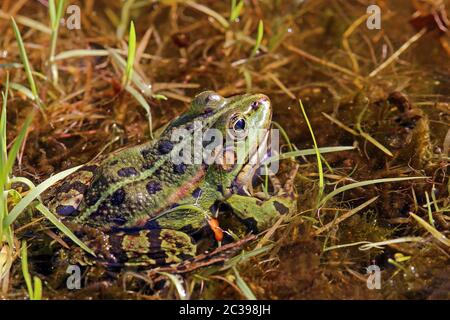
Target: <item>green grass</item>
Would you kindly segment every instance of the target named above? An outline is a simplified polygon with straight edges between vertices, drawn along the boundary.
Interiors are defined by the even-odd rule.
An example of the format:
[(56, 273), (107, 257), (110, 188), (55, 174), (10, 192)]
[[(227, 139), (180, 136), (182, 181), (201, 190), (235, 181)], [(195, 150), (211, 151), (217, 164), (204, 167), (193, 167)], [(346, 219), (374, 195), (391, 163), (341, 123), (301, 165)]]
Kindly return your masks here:
[(12, 25), (19, 49), (19, 53), (26, 73), (29, 85), (35, 101), (39, 106), (41, 106), (41, 102), (38, 94), (38, 90), (35, 82), (33, 76), (32, 71), (27, 54), (25, 48), (24, 43), (17, 25), (13, 17), (11, 17)]
[(236, 21), (240, 15), (242, 10), (244, 6), (244, 0), (239, 1), (239, 3), (238, 4), (236, 0), (231, 0), (231, 8), (229, 20), (232, 22)]
[(264, 34), (264, 27), (263, 22), (261, 19), (258, 24), (257, 36), (256, 37), (255, 45), (251, 53), (250, 57), (254, 57), (257, 54), (262, 42)]
[(127, 62), (125, 72), (123, 76), (123, 80), (122, 81), (123, 87), (126, 87), (129, 83), (129, 82), (132, 77), (133, 69), (136, 53), (136, 34), (134, 24), (131, 20), (130, 27), (128, 45), (128, 49)]
[(343, 186), (334, 190), (321, 199), (320, 203), (319, 201), (319, 206), (323, 206), (328, 201), (337, 195), (341, 193), (355, 188), (382, 183), (397, 182), (412, 180), (421, 179), (426, 179), (429, 177), (397, 177), (395, 178), (386, 178), (370, 180), (358, 182)]
[(22, 241), (21, 254), (21, 260), (22, 272), (27, 288), (30, 300), (41, 300), (42, 296), (42, 283), (40, 279), (36, 276), (33, 277), (33, 284), (30, 275), (28, 268), (27, 245), (26, 241)]
[(58, 69), (55, 63), (56, 45), (57, 41), (60, 22), (65, 4), (65, 0), (59, 0), (57, 9), (55, 5), (55, 0), (49, 0), (49, 9), (51, 28), (51, 38), (50, 55), (49, 59), (50, 65), (51, 70), (52, 80), (55, 85), (58, 83)]
[[(80, 240), (52, 213), (40, 202), (39, 197), (42, 192), (78, 169), (79, 167), (69, 169), (54, 175), (36, 186), (28, 179), (24, 177), (13, 177), (13, 168), (30, 126), (34, 117), (34, 112), (29, 113), (8, 152), (7, 131), (6, 127), (7, 117), (7, 113), (8, 93), (10, 89), (9, 73), (7, 73), (4, 91), (2, 93), (2, 105), (0, 117), (0, 233), (0, 250), (2, 253), (0, 256), (0, 282), (4, 290), (7, 286), (9, 273), (17, 249), (15, 245), (13, 224), (21, 214), (35, 207), (40, 212), (68, 237), (87, 252), (93, 255), (95, 254)], [(27, 262), (26, 253), (22, 250), (22, 261), (23, 272), (31, 299), (40, 299), (42, 290), (42, 284), (38, 278), (34, 278), (34, 288), (31, 284), (31, 279), (28, 273)], [(29, 82), (32, 91), (36, 89), (26, 53), (24, 47), (20, 34), (14, 20), (12, 20), (13, 26), (19, 46), (24, 67), (27, 73)], [(12, 188), (13, 183), (17, 182), (25, 183), (29, 188), (27, 194), (22, 198), (21, 194)], [(37, 101), (37, 92), (32, 92), (35, 96)], [(9, 207), (13, 208), (9, 212)]]
[(301, 109), (302, 113), (307, 125), (310, 132), (312, 138), (317, 159), (317, 164), (319, 176), (319, 193), (318, 197), (320, 202), (320, 200), (324, 191), (324, 176), (322, 163), (321, 156), (315, 137), (312, 127), (310, 123), (303, 105), (301, 100), (299, 100), (299, 105)]

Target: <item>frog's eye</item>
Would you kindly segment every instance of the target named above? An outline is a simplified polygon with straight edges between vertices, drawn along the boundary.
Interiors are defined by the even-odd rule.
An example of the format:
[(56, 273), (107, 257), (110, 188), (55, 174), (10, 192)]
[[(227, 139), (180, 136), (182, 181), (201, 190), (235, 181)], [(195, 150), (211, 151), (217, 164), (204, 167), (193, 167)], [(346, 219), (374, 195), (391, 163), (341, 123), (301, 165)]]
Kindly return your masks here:
[(234, 123), (233, 128), (236, 131), (244, 131), (246, 127), (246, 123), (245, 119), (241, 119), (243, 118), (239, 119)]
[(248, 132), (247, 120), (243, 117), (240, 115), (234, 115), (230, 118), (229, 125), (229, 130), (233, 137), (237, 139), (241, 139), (245, 138)]

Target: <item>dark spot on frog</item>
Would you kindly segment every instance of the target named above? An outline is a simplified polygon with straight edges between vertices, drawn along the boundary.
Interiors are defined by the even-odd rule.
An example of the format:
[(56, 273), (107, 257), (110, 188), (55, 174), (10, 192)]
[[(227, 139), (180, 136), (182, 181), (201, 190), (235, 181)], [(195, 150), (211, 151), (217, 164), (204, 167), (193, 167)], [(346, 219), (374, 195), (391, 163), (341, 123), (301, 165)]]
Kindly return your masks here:
[(111, 197), (111, 204), (116, 205), (114, 206), (118, 206), (120, 205), (124, 202), (126, 194), (123, 188), (120, 188), (113, 193)]
[(260, 102), (255, 101), (253, 102), (252, 102), (251, 106), (252, 110), (258, 110), (260, 104), (258, 103)]
[(150, 194), (154, 194), (162, 189), (161, 184), (159, 182), (155, 181), (151, 181), (147, 183), (146, 188), (148, 193)]
[(221, 193), (222, 195), (223, 193), (223, 186), (222, 185), (218, 185), (217, 187), (217, 191)]
[(145, 162), (142, 166), (143, 171), (144, 170), (148, 170), (152, 168), (153, 167), (153, 163), (149, 162), (146, 163)]
[(123, 225), (128, 221), (123, 217), (115, 217), (111, 219), (111, 223), (112, 222), (118, 225)]
[(206, 118), (210, 117), (213, 113), (214, 110), (211, 108), (206, 108), (202, 115), (201, 116), (202, 118)]
[(248, 218), (242, 221), (244, 222), (244, 223), (250, 231), (254, 231), (252, 232), (256, 233), (258, 232), (257, 224), (257, 221), (253, 218)]
[(74, 215), (78, 212), (76, 208), (74, 206), (68, 205), (58, 205), (56, 209), (56, 213), (63, 216), (70, 216)]
[(138, 171), (135, 168), (131, 167), (125, 167), (127, 168), (123, 168), (119, 170), (118, 170), (117, 174), (121, 177), (127, 177), (134, 176), (138, 175)]
[(113, 166), (118, 164), (118, 160), (116, 158), (114, 161), (113, 159), (110, 163), (110, 165), (112, 165)]
[(80, 168), (80, 171), (85, 171), (95, 173), (97, 171), (98, 167), (97, 165), (87, 165)]
[(68, 182), (63, 183), (58, 190), (59, 193), (66, 193), (70, 191), (71, 190), (76, 190), (78, 193), (83, 194), (86, 192), (87, 186), (81, 182), (80, 181), (76, 181), (72, 183)]
[(182, 163), (178, 164), (177, 164), (173, 166), (173, 169), (174, 173), (179, 174), (184, 174), (186, 172), (186, 168), (187, 168), (186, 164)]
[(274, 206), (277, 211), (281, 214), (285, 214), (289, 212), (289, 208), (287, 207), (283, 204), (277, 201), (274, 201)]
[(162, 140), (159, 142), (158, 149), (159, 153), (165, 155), (163, 154), (168, 154), (173, 148), (173, 144), (171, 141), (167, 140)]
[(199, 198), (202, 193), (202, 189), (198, 187), (199, 188), (197, 188), (192, 192), (192, 196), (197, 199), (198, 198)]
[(148, 157), (151, 153), (151, 149), (142, 149), (140, 152), (143, 158), (145, 159), (149, 158)]
[(88, 194), (87, 194), (85, 198), (85, 201), (88, 206), (92, 206), (93, 205), (99, 200), (101, 196), (100, 193), (96, 192), (92, 192)]
[(159, 224), (157, 220), (153, 219), (149, 220), (145, 223), (145, 224), (143, 228), (146, 229), (150, 230), (155, 229), (159, 229), (162, 227)]

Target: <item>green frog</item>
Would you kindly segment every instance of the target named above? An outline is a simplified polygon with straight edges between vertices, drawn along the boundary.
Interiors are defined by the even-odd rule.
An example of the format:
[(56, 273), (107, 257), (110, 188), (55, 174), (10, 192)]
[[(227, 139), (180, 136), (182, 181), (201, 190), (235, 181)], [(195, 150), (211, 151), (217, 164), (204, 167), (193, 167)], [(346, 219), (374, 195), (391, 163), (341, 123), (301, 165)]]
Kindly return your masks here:
[[(278, 182), (273, 185), (274, 193), (268, 197), (252, 192), (252, 181), (256, 173), (257, 166), (252, 159), (263, 156), (260, 150), (268, 150), (254, 146), (267, 144), (269, 128), (271, 124), (272, 108), (269, 98), (262, 94), (247, 94), (225, 98), (212, 91), (205, 91), (196, 96), (186, 112), (168, 124), (158, 138), (143, 144), (118, 151), (100, 160), (92, 161), (64, 180), (44, 197), (45, 204), (70, 228), (78, 235), (83, 232), (82, 240), (96, 253), (96, 260), (106, 261), (109, 265), (153, 267), (180, 263), (197, 255), (198, 234), (206, 228), (211, 228), (211, 221), (218, 212), (218, 204), (227, 204), (238, 219), (254, 232), (260, 232), (270, 227), (279, 218), (295, 209), (296, 201), (291, 178), (282, 188)], [(191, 138), (210, 129), (224, 137), (232, 137), (234, 148), (221, 142), (204, 155), (205, 141), (201, 142), (204, 148), (194, 148), (194, 157), (202, 154), (201, 161), (187, 161), (183, 154), (182, 161), (174, 161), (174, 154), (196, 141)], [(240, 156), (245, 161), (237, 161), (236, 146), (240, 143), (243, 147)], [(262, 129), (250, 139), (248, 135), (252, 128)], [(225, 161), (234, 155), (236, 161)]]

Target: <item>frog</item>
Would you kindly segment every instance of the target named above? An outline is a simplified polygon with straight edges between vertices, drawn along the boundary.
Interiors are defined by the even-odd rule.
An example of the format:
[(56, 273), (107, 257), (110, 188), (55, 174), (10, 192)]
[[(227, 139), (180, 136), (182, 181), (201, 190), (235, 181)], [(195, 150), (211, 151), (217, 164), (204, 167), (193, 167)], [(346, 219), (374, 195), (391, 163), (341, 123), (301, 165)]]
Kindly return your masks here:
[[(282, 216), (293, 212), (296, 207), (296, 196), (292, 181), (298, 166), (295, 166), (286, 184), (282, 186), (273, 174), (270, 180), (274, 183), (273, 194), (262, 196), (252, 191), (252, 181), (257, 173), (258, 162), (250, 161), (256, 157), (263, 157), (269, 154), (268, 148), (255, 148), (259, 145), (267, 145), (272, 116), (272, 104), (265, 94), (242, 94), (226, 98), (213, 91), (204, 91), (195, 96), (186, 112), (169, 122), (156, 138), (139, 145), (126, 148), (89, 162), (63, 180), (43, 197), (44, 204), (70, 229), (78, 235), (83, 234), (82, 240), (95, 254), (94, 260), (113, 266), (125, 267), (129, 266), (151, 268), (181, 263), (198, 255), (198, 242), (203, 230), (211, 228), (211, 220), (216, 218), (220, 204), (226, 204), (237, 219), (253, 233), (261, 232), (269, 228)], [(242, 143), (242, 161), (224, 161), (231, 155), (236, 155), (236, 149), (222, 142), (217, 144), (207, 156), (202, 156), (200, 161), (174, 160), (175, 151), (192, 144), (192, 137), (210, 128), (233, 141), (234, 145)], [(252, 128), (260, 129), (253, 139), (247, 139)], [(197, 156), (205, 151), (193, 151)], [(174, 141), (174, 136), (178, 132), (178, 141)]]

